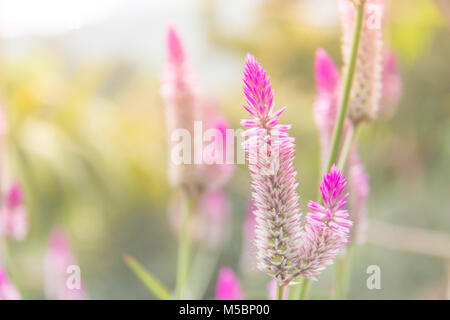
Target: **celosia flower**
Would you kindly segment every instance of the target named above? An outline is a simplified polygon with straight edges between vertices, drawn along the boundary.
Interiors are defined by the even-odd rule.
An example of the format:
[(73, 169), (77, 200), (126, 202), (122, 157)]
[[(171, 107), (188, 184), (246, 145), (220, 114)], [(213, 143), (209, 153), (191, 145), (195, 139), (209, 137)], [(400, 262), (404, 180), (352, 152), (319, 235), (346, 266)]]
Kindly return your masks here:
[(402, 81), (399, 70), (396, 55), (392, 52), (385, 52), (384, 57), (383, 65), (382, 84), (382, 93), (379, 112), (379, 115), (383, 117), (389, 117), (393, 115), (399, 102), (402, 95)]
[(281, 284), (290, 280), (295, 271), (298, 255), (295, 245), (299, 235), (299, 215), (298, 203), (299, 197), (296, 190), (298, 184), (295, 178), (296, 172), (293, 164), (295, 149), (294, 138), (289, 137), (287, 131), (291, 126), (278, 124), (280, 115), (286, 108), (274, 112), (273, 92), (267, 75), (263, 68), (252, 55), (247, 54), (244, 72), (244, 88), (247, 104), (243, 106), (253, 118), (240, 121), (242, 125), (250, 128), (243, 133), (249, 138), (243, 143), (249, 162), (249, 169), (252, 180), (252, 202), (255, 208), (256, 223), (255, 240), (257, 269), (266, 272)]
[(76, 300), (85, 299), (86, 297), (83, 287), (83, 284), (80, 278), (80, 287), (78, 288), (69, 285), (68, 281), (71, 274), (67, 272), (69, 267), (76, 265), (76, 261), (70, 247), (67, 235), (62, 230), (52, 230), (48, 249), (45, 256), (44, 263), (45, 295), (48, 299), (69, 300)]
[(319, 273), (328, 266), (332, 264), (335, 257), (348, 241), (349, 228), (353, 223), (348, 218), (349, 214), (344, 208), (348, 194), (342, 195), (347, 181), (334, 164), (328, 173), (326, 173), (320, 186), (323, 200), (323, 205), (313, 201), (309, 202), (308, 207), (311, 211), (307, 214), (305, 230), (300, 249), (300, 261), (299, 270), (297, 274), (310, 279), (316, 279)]
[[(365, 13), (363, 19), (363, 23), (354, 77), (349, 104), (348, 115), (353, 123), (357, 123), (370, 120), (375, 117), (378, 112), (382, 87), (381, 83), (383, 54), (382, 26), (382, 22), (384, 15), (384, 0), (367, 0), (365, 3)], [(345, 71), (349, 64), (356, 14), (355, 5), (349, 0), (340, 0), (340, 4), (342, 25), (342, 52)]]
[(356, 146), (353, 146), (350, 152), (347, 167), (349, 186), (349, 191), (351, 195), (349, 198), (349, 203), (351, 210), (351, 218), (354, 224), (351, 234), (351, 242), (357, 244), (363, 244), (365, 240), (365, 236), (367, 227), (367, 201), (370, 191), (369, 180), (369, 176), (365, 171), (364, 167), (361, 162)]
[[(272, 300), (277, 300), (277, 292), (278, 286), (276, 280), (272, 279), (274, 280), (270, 281), (267, 287), (269, 295), (269, 299)], [(289, 296), (289, 287), (285, 288), (283, 295), (283, 300), (287, 300)]]
[(321, 158), (322, 168), (326, 167), (326, 162), (328, 158), (328, 154), (330, 149), (331, 139), (335, 123), (337, 111), (339, 79), (339, 73), (337, 68), (324, 49), (318, 49), (316, 52), (314, 65), (316, 82), (316, 92), (317, 92), (313, 110), (315, 120), (319, 133), (321, 152)]
[(1, 209), (0, 214), (0, 233), (4, 235), (9, 236), (13, 238), (18, 241), (24, 240), (28, 231), (28, 216), (27, 211), (23, 203), (23, 193), (21, 188), (19, 184), (15, 183), (10, 186), (10, 187), (5, 196), (4, 202)]
[(231, 268), (225, 267), (220, 269), (216, 287), (216, 300), (242, 300), (243, 296), (242, 289), (238, 279), (237, 278)]
[[(165, 103), (166, 111), (166, 118), (169, 135), (169, 141), (170, 151), (178, 143), (170, 137), (177, 130), (186, 130), (193, 138), (194, 128), (194, 121), (198, 119), (198, 99), (193, 84), (191, 73), (189, 72), (180, 38), (174, 29), (170, 28), (167, 35), (167, 60), (162, 79), (161, 93)], [(169, 166), (169, 178), (172, 185), (184, 187), (190, 192), (196, 192), (196, 173), (193, 169), (192, 163), (184, 163), (176, 164), (171, 160)], [(191, 157), (188, 161), (193, 161)]]
[(5, 270), (4, 270), (0, 268), (0, 300), (17, 300), (21, 299), (19, 292), (10, 280)]

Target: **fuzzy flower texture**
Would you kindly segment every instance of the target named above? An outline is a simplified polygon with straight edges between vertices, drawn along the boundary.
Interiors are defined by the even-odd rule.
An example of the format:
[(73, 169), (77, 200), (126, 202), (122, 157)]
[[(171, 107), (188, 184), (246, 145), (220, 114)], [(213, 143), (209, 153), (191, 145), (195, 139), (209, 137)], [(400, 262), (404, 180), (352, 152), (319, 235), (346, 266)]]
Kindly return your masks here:
[(334, 165), (325, 176), (321, 186), (324, 205), (310, 201), (309, 208), (311, 212), (307, 214), (305, 226), (301, 224), (299, 205), (299, 197), (297, 191), (296, 169), (294, 168), (295, 140), (287, 134), (291, 125), (279, 124), (279, 117), (286, 107), (274, 112), (273, 92), (268, 76), (262, 67), (252, 55), (247, 54), (244, 72), (244, 91), (247, 103), (243, 107), (250, 113), (251, 119), (242, 119), (241, 124), (249, 129), (244, 132), (245, 140), (243, 146), (249, 162), (249, 170), (252, 180), (252, 199), (256, 221), (254, 245), (256, 249), (257, 268), (273, 277), (279, 285), (286, 285), (299, 276), (310, 279), (316, 279), (320, 272), (331, 263), (347, 241), (351, 221), (347, 220), (348, 214), (344, 207), (348, 195), (342, 195), (347, 181)]

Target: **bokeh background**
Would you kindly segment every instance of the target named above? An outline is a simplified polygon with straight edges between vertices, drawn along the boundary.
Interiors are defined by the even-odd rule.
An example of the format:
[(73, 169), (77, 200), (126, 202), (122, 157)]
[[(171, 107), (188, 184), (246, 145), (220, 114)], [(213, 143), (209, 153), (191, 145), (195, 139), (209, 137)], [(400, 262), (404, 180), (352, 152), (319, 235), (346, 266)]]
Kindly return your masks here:
[[(20, 277), (19, 284), (26, 298), (43, 298), (42, 262), (51, 228), (61, 226), (70, 234), (72, 246), (81, 269), (88, 296), (93, 299), (154, 299), (121, 260), (124, 253), (132, 254), (170, 288), (174, 287), (177, 243), (168, 222), (167, 213), (171, 192), (167, 177), (168, 150), (163, 104), (159, 93), (160, 77), (164, 63), (166, 28), (171, 24), (180, 31), (193, 72), (202, 91), (217, 101), (233, 127), (240, 128), (239, 119), (244, 117), (241, 75), (245, 53), (251, 51), (271, 74), (277, 105), (290, 107), (282, 119), (293, 125), (292, 134), (297, 140), (296, 166), (299, 172), (302, 207), (315, 197), (319, 172), (319, 144), (312, 113), (315, 90), (313, 63), (315, 50), (323, 46), (340, 65), (340, 28), (336, 0), (228, 0), (115, 1), (0, 0), (0, 98), (7, 114), (9, 131), (6, 158), (6, 176), (23, 182), (27, 207), (30, 214), (30, 232), (26, 241), (12, 244), (12, 251)], [(380, 299), (448, 298), (450, 283), (450, 74), (450, 9), (447, 1), (417, 0), (390, 0), (385, 35), (386, 45), (397, 53), (403, 81), (403, 97), (394, 118), (364, 126), (359, 141), (362, 159), (371, 177), (368, 242), (354, 251), (349, 298)], [(226, 189), (232, 198), (232, 224), (205, 297), (214, 299), (214, 286), (218, 268), (227, 264), (233, 268), (242, 282), (247, 298), (265, 298), (268, 277), (259, 273), (247, 274), (240, 270), (242, 231), (249, 194), (248, 173), (245, 165), (239, 165)], [(312, 290), (312, 298), (327, 298), (334, 268), (329, 268)], [(382, 290), (368, 290), (366, 268), (371, 264), (380, 265)]]

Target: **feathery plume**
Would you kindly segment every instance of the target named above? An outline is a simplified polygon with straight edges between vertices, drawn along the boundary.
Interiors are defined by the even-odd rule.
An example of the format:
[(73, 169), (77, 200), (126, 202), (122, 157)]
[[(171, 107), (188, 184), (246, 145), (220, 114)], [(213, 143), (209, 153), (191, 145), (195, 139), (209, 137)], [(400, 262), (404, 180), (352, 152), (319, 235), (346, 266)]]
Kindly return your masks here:
[[(169, 28), (167, 35), (167, 57), (165, 69), (162, 77), (161, 94), (165, 102), (166, 118), (169, 136), (169, 150), (172, 150), (177, 143), (171, 139), (171, 135), (177, 130), (183, 129), (187, 131), (192, 138), (194, 131), (194, 122), (198, 117), (198, 99), (193, 84), (193, 80), (187, 65), (181, 41), (177, 33), (174, 28)], [(184, 163), (176, 164), (170, 161), (169, 168), (169, 180), (173, 186), (180, 186), (185, 188), (190, 192), (196, 192), (196, 175), (193, 166)]]
[(269, 78), (263, 68), (251, 54), (247, 54), (244, 72), (244, 88), (247, 104), (243, 106), (253, 118), (240, 120), (243, 126), (250, 128), (242, 134), (247, 137), (243, 145), (249, 161), (249, 170), (252, 180), (252, 202), (255, 208), (254, 212), (256, 219), (255, 241), (257, 268), (273, 277), (280, 285), (291, 280), (296, 268), (298, 257), (298, 251), (295, 246), (299, 236), (299, 219), (300, 215), (298, 205), (299, 197), (296, 190), (298, 184), (295, 178), (296, 172), (293, 162), (295, 154), (294, 138), (290, 137), (287, 132), (290, 126), (279, 124), (279, 117), (285, 108), (274, 112), (273, 92), (270, 83)]
[(5, 270), (4, 270), (0, 268), (0, 300), (17, 300), (21, 299), (19, 292), (10, 280)]
[(304, 235), (300, 248), (300, 262), (297, 275), (306, 278), (315, 280), (321, 271), (331, 264), (339, 252), (348, 241), (349, 228), (353, 223), (346, 218), (350, 215), (344, 208), (348, 194), (342, 195), (347, 181), (334, 164), (328, 173), (326, 173), (320, 186), (324, 205), (318, 203), (313, 201), (309, 202), (308, 207), (311, 211), (307, 214)]
[[(368, 121), (374, 118), (378, 112), (381, 95), (382, 83), (381, 85), (383, 52), (382, 27), (382, 22), (384, 14), (384, 0), (367, 0), (365, 3), (365, 11), (363, 19), (363, 24), (354, 77), (349, 104), (349, 111), (348, 115), (354, 124), (363, 121)], [(340, 0), (340, 5), (342, 28), (342, 52), (344, 65), (344, 69), (348, 68), (349, 62), (356, 15), (355, 5), (350, 0)]]
[(5, 197), (4, 202), (0, 210), (0, 234), (11, 237), (17, 241), (21, 241), (25, 239), (28, 231), (28, 214), (26, 209), (23, 203), (23, 194), (21, 186), (17, 183), (13, 183), (9, 188)]
[(44, 259), (44, 269), (45, 289), (45, 293), (48, 299), (67, 300), (81, 300), (86, 298), (82, 283), (80, 283), (80, 288), (70, 288), (67, 283), (68, 279), (67, 268), (72, 265), (76, 265), (76, 260), (70, 248), (68, 237), (62, 230), (56, 229), (52, 231), (50, 238), (49, 246)]
[(225, 267), (220, 269), (218, 278), (216, 286), (216, 300), (243, 300), (243, 295), (241, 286), (238, 279), (235, 275), (231, 268)]

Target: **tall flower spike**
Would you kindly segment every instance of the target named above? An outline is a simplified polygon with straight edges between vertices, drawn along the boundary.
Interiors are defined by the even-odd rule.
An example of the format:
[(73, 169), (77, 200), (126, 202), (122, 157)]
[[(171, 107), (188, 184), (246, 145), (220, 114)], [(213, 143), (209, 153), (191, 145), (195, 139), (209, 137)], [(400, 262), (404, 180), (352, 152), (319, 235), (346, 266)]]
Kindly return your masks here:
[[(180, 39), (175, 29), (169, 28), (167, 35), (167, 57), (166, 64), (162, 79), (161, 94), (164, 100), (166, 108), (166, 119), (169, 136), (169, 150), (173, 150), (177, 142), (171, 139), (171, 135), (177, 130), (183, 129), (188, 131), (191, 136), (193, 136), (194, 128), (194, 122), (198, 117), (198, 101), (193, 84), (192, 78), (187, 66), (183, 49)], [(176, 164), (171, 159), (169, 166), (169, 177), (170, 181), (173, 186), (181, 186), (193, 192), (195, 191), (196, 175), (192, 167), (184, 163)]]
[(18, 291), (14, 285), (11, 282), (5, 270), (4, 270), (0, 268), (0, 300), (17, 300), (21, 299), (20, 295)]
[(244, 90), (247, 104), (243, 106), (253, 118), (241, 120), (242, 125), (250, 128), (243, 133), (247, 138), (243, 145), (249, 161), (249, 170), (252, 180), (252, 201), (255, 208), (254, 213), (256, 217), (255, 243), (257, 269), (265, 272), (274, 278), (280, 285), (288, 283), (295, 273), (298, 257), (298, 250), (296, 250), (296, 243), (300, 234), (298, 201), (299, 197), (296, 190), (298, 184), (295, 178), (296, 172), (294, 165), (295, 149), (294, 138), (289, 137), (287, 131), (291, 126), (278, 124), (280, 115), (286, 108), (274, 112), (273, 92), (267, 75), (263, 68), (252, 55), (247, 54), (244, 71)]
[(296, 276), (301, 276), (315, 280), (322, 270), (333, 263), (333, 260), (348, 241), (349, 228), (353, 223), (346, 218), (350, 215), (344, 208), (348, 194), (342, 195), (344, 189), (346, 185), (346, 179), (334, 164), (328, 173), (326, 173), (320, 186), (324, 205), (318, 203), (313, 201), (309, 202), (308, 207), (311, 211), (307, 214), (306, 221), (305, 231), (300, 250), (301, 259), (298, 268), (299, 270)]
[(318, 49), (316, 52), (314, 65), (316, 82), (316, 90), (317, 92), (313, 109), (314, 117), (319, 133), (321, 152), (321, 158), (322, 168), (326, 167), (326, 162), (328, 158), (328, 154), (330, 149), (331, 140), (337, 112), (339, 77), (339, 73), (337, 68), (324, 49)]
[[(365, 11), (359, 48), (358, 53), (356, 66), (349, 104), (349, 117), (354, 124), (363, 121), (368, 121), (375, 117), (378, 111), (381, 95), (382, 84), (381, 86), (383, 52), (382, 29), (382, 24), (384, 13), (384, 0), (367, 0), (365, 3)], [(344, 69), (346, 69), (350, 60), (350, 55), (356, 15), (355, 5), (350, 0), (340, 0), (340, 5), (342, 25), (342, 52), (344, 65)]]
[(235, 275), (231, 268), (227, 267), (223, 267), (219, 272), (218, 280), (216, 286), (216, 300), (242, 300), (243, 296), (242, 289), (238, 279)]

